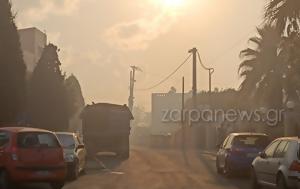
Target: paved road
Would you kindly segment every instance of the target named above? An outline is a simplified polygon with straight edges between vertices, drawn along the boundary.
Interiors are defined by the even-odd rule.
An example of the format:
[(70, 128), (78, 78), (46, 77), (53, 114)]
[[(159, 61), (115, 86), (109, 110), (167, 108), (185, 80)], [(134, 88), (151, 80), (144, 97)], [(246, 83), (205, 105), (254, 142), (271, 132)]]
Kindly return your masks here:
[(204, 188), (217, 189), (221, 188), (232, 189), (239, 188), (248, 189), (248, 183), (247, 178), (230, 179), (230, 180), (216, 174), (214, 167), (214, 156), (209, 154), (201, 153), (189, 152), (187, 156), (189, 158), (185, 158), (180, 151), (161, 150), (157, 150), (137, 148), (132, 150), (130, 159), (120, 164), (106, 160), (103, 161), (108, 169), (100, 172), (92, 171), (87, 175), (82, 177), (77, 181), (66, 186), (65, 189), (135, 189), (195, 189)]
[[(87, 174), (83, 176), (77, 181), (66, 185), (63, 189), (197, 189), (201, 188), (218, 189), (236, 189), (240, 188), (244, 189), (248, 189), (249, 182), (246, 177), (242, 177), (233, 179), (227, 179), (219, 175), (217, 175), (214, 166), (214, 156), (208, 153), (190, 152), (185, 156), (179, 151), (146, 149), (138, 148), (134, 148), (131, 152), (131, 158), (124, 162), (120, 162), (113, 160), (110, 158), (102, 158), (102, 162), (106, 168), (101, 170), (95, 167), (92, 169), (88, 169)], [(29, 186), (25, 189), (48, 189), (47, 185), (36, 185), (34, 186)]]

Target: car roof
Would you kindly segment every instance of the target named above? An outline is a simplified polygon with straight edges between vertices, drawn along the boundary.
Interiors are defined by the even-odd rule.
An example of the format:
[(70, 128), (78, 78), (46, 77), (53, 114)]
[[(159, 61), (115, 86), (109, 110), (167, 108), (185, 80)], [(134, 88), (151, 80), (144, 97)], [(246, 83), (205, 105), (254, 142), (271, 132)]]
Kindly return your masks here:
[(289, 140), (296, 141), (300, 142), (300, 139), (297, 137), (283, 137), (275, 139), (278, 140)]
[(23, 132), (43, 132), (52, 133), (51, 131), (43, 129), (36, 128), (26, 127), (2, 127), (4, 128), (0, 128), (0, 131), (7, 131), (16, 133)]
[(238, 136), (249, 136), (247, 135), (254, 136), (269, 136), (267, 134), (261, 133), (246, 132), (241, 132), (243, 133), (232, 133), (229, 135)]
[(55, 134), (62, 135), (77, 135), (75, 133), (71, 132), (55, 132)]

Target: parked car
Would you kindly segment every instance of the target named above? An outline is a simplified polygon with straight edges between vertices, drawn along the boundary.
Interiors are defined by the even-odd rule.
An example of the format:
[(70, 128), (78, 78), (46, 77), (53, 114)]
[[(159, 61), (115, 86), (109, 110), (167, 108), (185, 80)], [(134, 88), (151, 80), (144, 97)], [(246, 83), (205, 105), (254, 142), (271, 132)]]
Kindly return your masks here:
[(10, 189), (14, 187), (11, 185), (27, 182), (46, 182), (50, 183), (53, 189), (60, 189), (64, 186), (66, 175), (66, 168), (63, 155), (63, 150), (55, 134), (52, 132), (46, 130), (20, 127), (12, 127), (8, 128), (0, 128), (0, 189)]
[(224, 174), (229, 177), (233, 173), (239, 171), (249, 171), (251, 167), (251, 164), (255, 157), (258, 156), (259, 152), (263, 151), (265, 147), (269, 144), (269, 138), (266, 134), (254, 133), (232, 133), (226, 138), (224, 142), (220, 145), (219, 150), (217, 153), (216, 162), (216, 166), (218, 173)]
[(80, 140), (78, 135), (74, 133), (62, 132), (57, 132), (56, 134), (62, 145), (64, 149), (64, 155), (68, 170), (68, 179), (76, 180), (78, 178), (79, 174), (83, 172), (85, 168), (86, 162), (86, 152), (84, 144)]
[(253, 161), (252, 166), (252, 172), (251, 176), (252, 184), (252, 188), (257, 189), (262, 187), (260, 186), (271, 186), (279, 188), (297, 188), (297, 185), (299, 185), (300, 171), (300, 155), (299, 148), (300, 138), (280, 138), (275, 140)]

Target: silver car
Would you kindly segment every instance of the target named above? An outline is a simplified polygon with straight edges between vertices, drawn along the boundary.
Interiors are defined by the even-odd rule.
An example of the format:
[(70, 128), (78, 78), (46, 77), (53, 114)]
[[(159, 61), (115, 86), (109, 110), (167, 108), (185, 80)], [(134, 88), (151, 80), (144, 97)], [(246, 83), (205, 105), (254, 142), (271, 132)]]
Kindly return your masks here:
[(300, 173), (300, 169), (299, 148), (300, 138), (280, 138), (275, 140), (262, 152), (259, 155), (252, 163), (251, 180), (252, 188), (255, 189), (261, 188), (261, 186), (268, 186), (280, 188), (296, 188), (299, 183)]
[(67, 165), (68, 171), (68, 179), (72, 180), (76, 180), (78, 178), (79, 174), (83, 172), (85, 170), (86, 160), (86, 151), (84, 145), (79, 138), (77, 134), (73, 133), (65, 132), (57, 132), (56, 134), (64, 150), (64, 155), (65, 161)]

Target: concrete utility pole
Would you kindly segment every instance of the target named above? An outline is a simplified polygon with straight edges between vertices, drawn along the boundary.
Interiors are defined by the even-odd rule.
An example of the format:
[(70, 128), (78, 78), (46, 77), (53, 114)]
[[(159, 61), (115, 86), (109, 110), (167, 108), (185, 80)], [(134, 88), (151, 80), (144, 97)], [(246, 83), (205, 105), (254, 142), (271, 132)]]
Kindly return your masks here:
[(128, 102), (128, 106), (131, 112), (133, 110), (134, 100), (134, 85), (136, 81), (135, 79), (135, 75), (136, 71), (142, 71), (139, 67), (135, 66), (131, 66), (132, 71), (130, 73), (130, 92)]
[(209, 68), (209, 92), (211, 95), (212, 89), (212, 75), (214, 72), (215, 71), (214, 68)]
[(182, 136), (182, 146), (184, 152), (185, 150), (185, 127), (184, 122), (185, 122), (184, 118), (185, 114), (184, 116), (185, 102), (185, 79), (183, 76), (182, 81), (182, 105), (181, 116), (181, 120)]
[(188, 52), (193, 54), (193, 82), (192, 87), (193, 85), (192, 89), (193, 93), (193, 104), (195, 108), (197, 103), (196, 101), (197, 91), (197, 50), (198, 49), (194, 48), (188, 51)]

